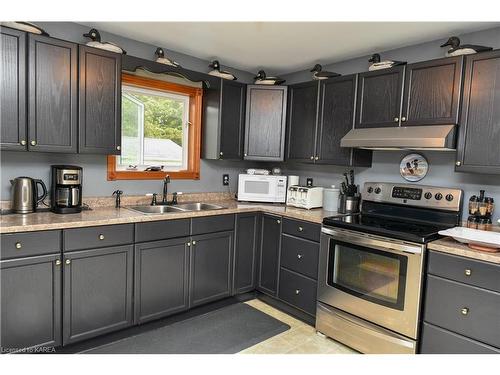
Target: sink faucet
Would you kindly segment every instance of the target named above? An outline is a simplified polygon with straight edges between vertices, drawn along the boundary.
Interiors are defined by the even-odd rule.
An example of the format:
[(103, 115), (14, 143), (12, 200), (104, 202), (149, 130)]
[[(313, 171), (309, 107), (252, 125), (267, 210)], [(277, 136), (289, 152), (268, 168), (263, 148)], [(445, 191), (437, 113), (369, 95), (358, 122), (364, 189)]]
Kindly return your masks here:
[(168, 204), (167, 197), (168, 185), (170, 182), (170, 176), (168, 175), (167, 174), (163, 182), (163, 189), (162, 200), (162, 204)]

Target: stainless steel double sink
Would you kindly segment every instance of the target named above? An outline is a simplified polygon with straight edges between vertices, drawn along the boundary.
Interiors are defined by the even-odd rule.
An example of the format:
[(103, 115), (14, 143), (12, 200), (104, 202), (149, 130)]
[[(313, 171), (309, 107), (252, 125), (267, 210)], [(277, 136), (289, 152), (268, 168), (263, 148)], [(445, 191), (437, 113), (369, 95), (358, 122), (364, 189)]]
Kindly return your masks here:
[(174, 205), (141, 205), (131, 206), (125, 207), (131, 210), (139, 212), (145, 214), (160, 214), (173, 213), (192, 212), (224, 209), (225, 207), (219, 205), (199, 202), (194, 203), (186, 203)]

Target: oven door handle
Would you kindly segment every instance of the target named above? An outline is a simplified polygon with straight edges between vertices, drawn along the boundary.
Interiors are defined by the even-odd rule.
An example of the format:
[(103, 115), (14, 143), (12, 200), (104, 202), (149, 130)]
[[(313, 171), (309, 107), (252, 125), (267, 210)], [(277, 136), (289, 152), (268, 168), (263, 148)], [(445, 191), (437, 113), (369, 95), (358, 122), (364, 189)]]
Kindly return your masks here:
[(368, 234), (361, 234), (346, 230), (327, 228), (323, 227), (321, 231), (325, 234), (332, 236), (336, 239), (345, 242), (358, 245), (375, 248), (395, 253), (403, 253), (422, 254), (423, 246), (412, 244), (402, 241), (392, 240)]

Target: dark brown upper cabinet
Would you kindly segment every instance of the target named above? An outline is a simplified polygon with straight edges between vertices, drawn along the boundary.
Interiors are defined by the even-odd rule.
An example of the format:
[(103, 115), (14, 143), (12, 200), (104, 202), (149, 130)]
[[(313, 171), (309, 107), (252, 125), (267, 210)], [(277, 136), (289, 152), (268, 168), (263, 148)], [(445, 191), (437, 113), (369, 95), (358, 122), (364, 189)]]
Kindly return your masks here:
[(371, 151), (340, 147), (340, 140), (353, 128), (355, 113), (357, 81), (357, 75), (349, 75), (321, 81), (310, 81), (289, 86), (287, 149), (287, 159), (296, 161), (323, 164), (330, 164), (344, 166), (371, 166)]
[(28, 116), (29, 144), (29, 151), (56, 152), (75, 153), (77, 149), (77, 108), (78, 102), (77, 97), (78, 49), (76, 44), (40, 35), (29, 34), (28, 63), (29, 80), (28, 87), (29, 117)]
[(246, 84), (235, 81), (231, 81), (220, 78), (204, 91), (204, 107), (203, 120), (204, 124), (203, 141), (203, 158), (208, 159), (243, 159), (244, 126), (245, 110)]
[(465, 73), (462, 105), (460, 123), (460, 130), (457, 151), (456, 171), (495, 174), (500, 174), (500, 104), (500, 50), (482, 53), (467, 56), (465, 62)]
[(355, 128), (392, 127), (399, 126), (401, 109), (401, 103), (405, 71), (405, 66), (397, 66), (393, 68), (361, 73), (359, 75), (357, 101), (358, 107), (356, 117)]
[(316, 141), (316, 137), (319, 109), (319, 81), (311, 81), (288, 86), (288, 103), (287, 126), (288, 130), (287, 139), (287, 159), (303, 162), (307, 162), (314, 161)]
[(282, 86), (247, 85), (247, 90), (245, 128), (244, 157), (245, 160), (275, 161), (284, 161), (284, 155), (287, 96), (287, 86)]
[(345, 166), (371, 166), (372, 156), (372, 151), (366, 150), (340, 147), (340, 141), (354, 126), (358, 75), (347, 75), (326, 80), (321, 82), (320, 89), (321, 100), (320, 101), (321, 114), (319, 119), (315, 163), (330, 164)]
[(79, 50), (79, 141), (79, 152), (97, 154), (120, 154), (121, 142), (121, 55), (111, 52), (80, 45)]
[(463, 56), (421, 62), (408, 65), (406, 69), (405, 78), (405, 85), (401, 123), (402, 126), (434, 125), (441, 125), (458, 124), (459, 109), (462, 81)]
[(27, 150), (26, 129), (26, 115), (27, 117), (26, 102), (26, 33), (17, 30), (1, 27), (0, 30), (0, 99), (1, 115), (0, 119), (1, 127), (1, 139), (0, 148), (3, 150), (16, 150), (23, 151)]

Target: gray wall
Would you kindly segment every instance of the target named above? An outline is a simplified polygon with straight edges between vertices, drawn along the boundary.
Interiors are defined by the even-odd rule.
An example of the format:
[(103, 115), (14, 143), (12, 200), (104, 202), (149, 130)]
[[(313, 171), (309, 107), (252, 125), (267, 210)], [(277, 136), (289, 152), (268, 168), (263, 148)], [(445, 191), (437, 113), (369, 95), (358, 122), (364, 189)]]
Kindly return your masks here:
[[(9, 179), (22, 175), (26, 175), (41, 178), (48, 182), (50, 164), (61, 163), (73, 163), (84, 167), (84, 196), (109, 195), (116, 187), (124, 190), (126, 194), (141, 194), (155, 191), (159, 192), (161, 188), (161, 181), (106, 181), (106, 160), (105, 156), (1, 152), (1, 180), (0, 199), (9, 199)], [(458, 187), (466, 191), (466, 200), (481, 188), (495, 198), (496, 203), (500, 206), (500, 176), (454, 173), (455, 154), (451, 153), (424, 152), (430, 164), (429, 175), (420, 183), (430, 185)], [(223, 173), (230, 173), (232, 192), (236, 189), (237, 174), (250, 166), (271, 167), (271, 164), (219, 161), (201, 161), (201, 177), (200, 181), (176, 180), (171, 183), (171, 191), (225, 191), (221, 181)], [(399, 173), (399, 162), (405, 152), (384, 152), (374, 151), (373, 168), (356, 168), (357, 182), (374, 181), (404, 182)], [(315, 184), (326, 186), (340, 183), (344, 168), (329, 166), (290, 164), (281, 163), (281, 166), (287, 174), (299, 174), (304, 182), (306, 176), (314, 177)], [(443, 41), (436, 41), (398, 49), (382, 53), (382, 59), (389, 58), (413, 62), (442, 57), (445, 52), (438, 47)], [(43, 23), (38, 23), (53, 36), (78, 42), (85, 42), (81, 35), (88, 31), (88, 27), (72, 23)], [(146, 44), (103, 32), (103, 39), (116, 42), (126, 49), (128, 54), (145, 58), (152, 58), (156, 46)], [(500, 49), (500, 27), (460, 36), (463, 42), (488, 45)], [(328, 65), (324, 64), (324, 70), (332, 70), (344, 74), (366, 71), (368, 66), (368, 55), (356, 59)], [(208, 62), (169, 50), (169, 55), (186, 68), (206, 72)], [(286, 75), (287, 84), (310, 80), (310, 74), (307, 70)], [(252, 74), (234, 70), (240, 79), (245, 82), (252, 82)], [(500, 218), (500, 208), (497, 208), (495, 216)]]
[[(455, 153), (445, 152), (426, 152), (425, 154), (430, 164), (430, 170), (428, 176), (420, 182), (421, 184), (462, 188), (465, 192), (465, 199), (468, 200), (471, 195), (479, 193), (479, 189), (486, 189), (488, 196), (493, 196), (498, 207), (495, 212), (495, 217), (500, 219), (500, 176), (459, 173), (454, 173)], [(390, 152), (374, 151), (372, 168), (364, 169), (356, 169), (356, 174), (359, 184), (368, 181), (405, 182), (399, 173), (399, 163), (401, 159), (407, 152)], [(429, 42), (388, 51), (381, 53), (382, 60), (388, 59), (401, 60), (409, 63), (443, 57), (446, 50), (439, 47), (445, 40), (437, 40)], [(305, 177), (309, 176), (315, 179), (314, 184), (327, 186), (340, 183), (344, 169), (338, 167), (316, 166), (304, 166), (297, 165), (286, 167), (286, 173), (302, 175), (305, 184)], [(500, 49), (500, 27), (459, 35), (463, 44), (467, 43), (490, 46)], [(343, 75), (367, 71), (369, 55), (333, 64), (323, 64), (323, 70), (338, 72)], [(308, 70), (282, 75), (287, 84), (291, 84), (311, 80), (311, 74)], [(467, 217), (466, 209), (463, 216)]]

